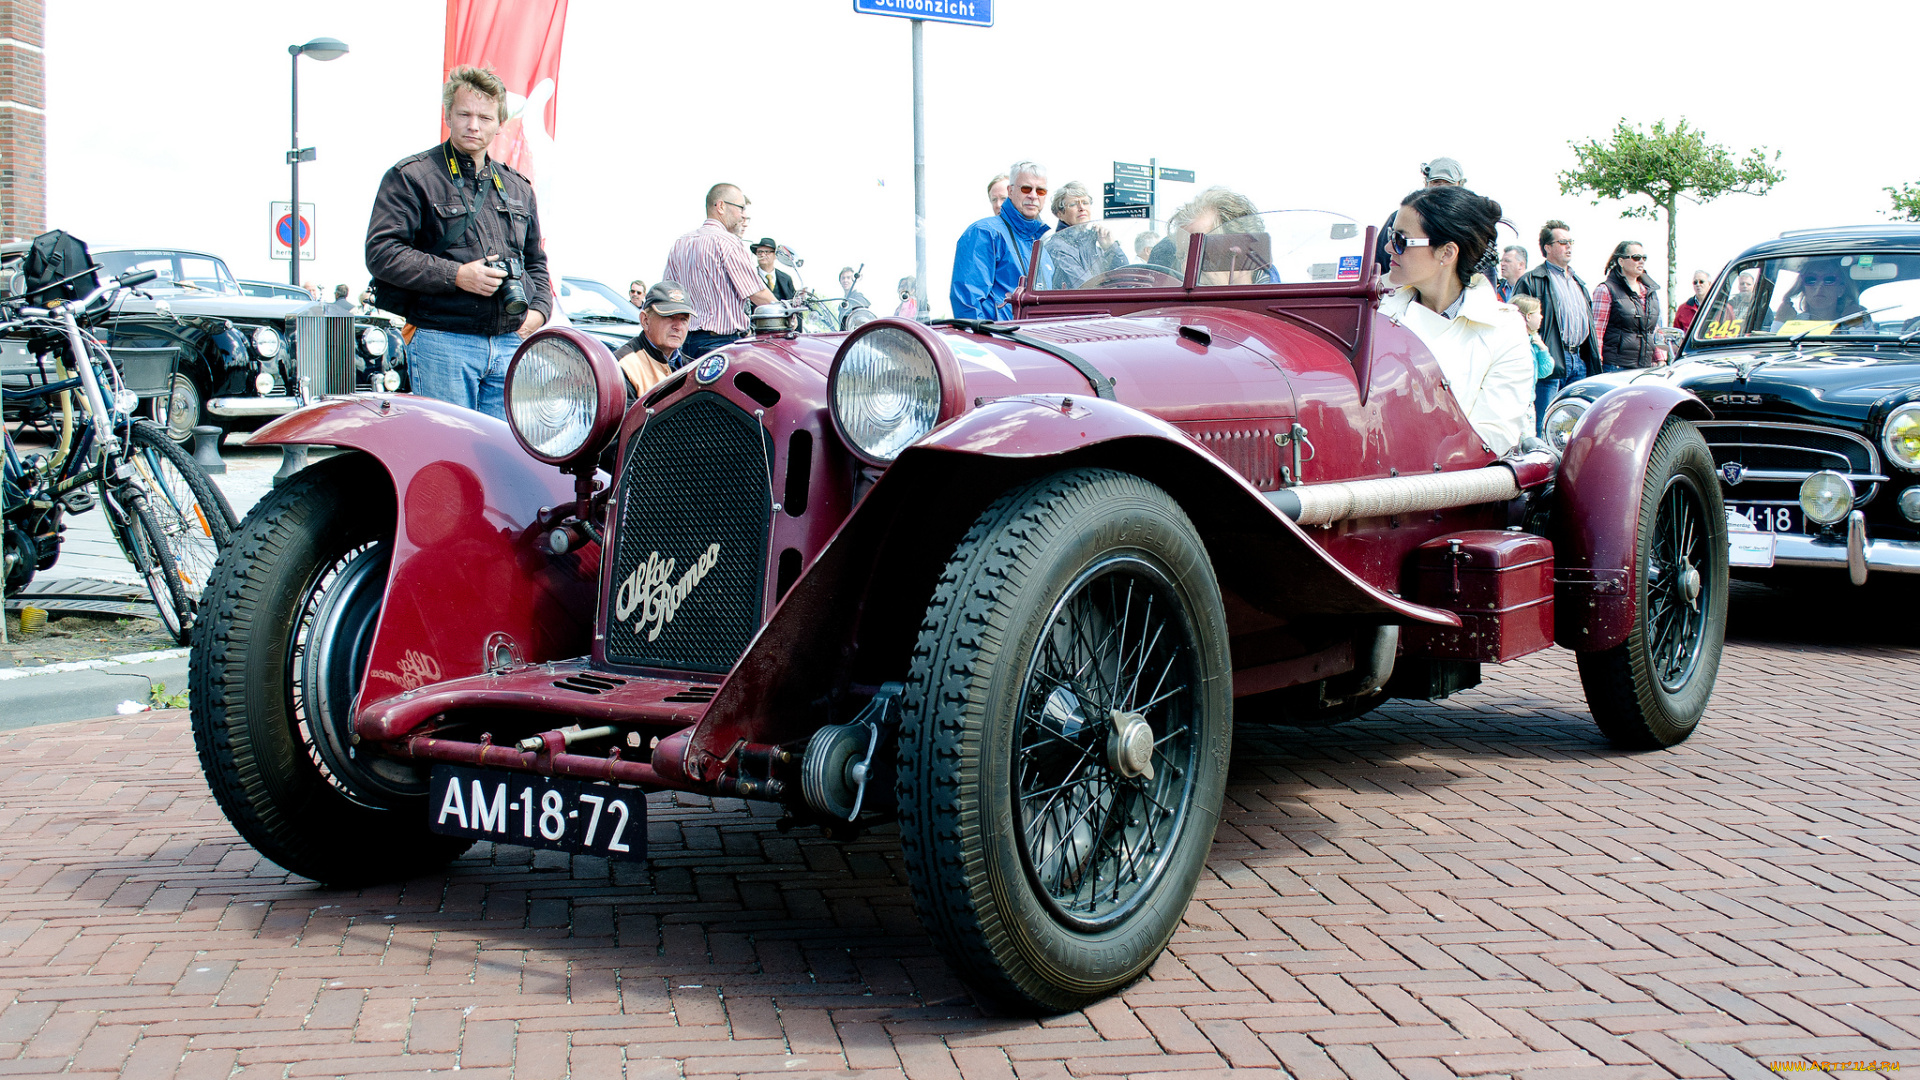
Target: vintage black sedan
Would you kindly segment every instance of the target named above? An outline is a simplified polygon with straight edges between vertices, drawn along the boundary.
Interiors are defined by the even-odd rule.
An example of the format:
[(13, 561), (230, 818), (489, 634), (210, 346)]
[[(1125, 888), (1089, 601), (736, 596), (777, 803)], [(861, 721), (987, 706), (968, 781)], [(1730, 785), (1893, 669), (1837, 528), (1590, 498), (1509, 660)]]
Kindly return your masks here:
[(1874, 572), (1920, 574), (1920, 225), (1880, 225), (1790, 232), (1747, 249), (1720, 274), (1672, 365), (1600, 375), (1569, 385), (1549, 406), (1544, 425), (1548, 440), (1562, 447), (1579, 440), (1594, 401), (1624, 385), (1666, 382), (1691, 392), (1711, 409), (1714, 419), (1697, 423), (1712, 450), (1726, 505), (1753, 526), (1753, 534), (1736, 533), (1733, 559), (1747, 575), (1767, 576), (1776, 567), (1844, 572), (1858, 586)]

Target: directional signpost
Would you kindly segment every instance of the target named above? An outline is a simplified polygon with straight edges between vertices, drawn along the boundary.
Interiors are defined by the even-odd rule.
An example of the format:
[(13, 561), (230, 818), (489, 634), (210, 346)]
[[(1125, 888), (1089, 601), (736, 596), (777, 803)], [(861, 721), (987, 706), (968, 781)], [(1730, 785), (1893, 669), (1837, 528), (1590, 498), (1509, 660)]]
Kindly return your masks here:
[(993, 0), (852, 0), (855, 13), (907, 18), (911, 20), (912, 91), (916, 269), (915, 284), (919, 311), (929, 311), (926, 299), (925, 185), (923, 63), (923, 23), (929, 20), (981, 27), (993, 26)]
[(1109, 218), (1138, 218), (1152, 220), (1157, 218), (1156, 209), (1157, 181), (1194, 183), (1194, 173), (1190, 170), (1159, 168), (1156, 159), (1145, 165), (1118, 161), (1113, 161), (1113, 181), (1104, 184), (1104, 217)]

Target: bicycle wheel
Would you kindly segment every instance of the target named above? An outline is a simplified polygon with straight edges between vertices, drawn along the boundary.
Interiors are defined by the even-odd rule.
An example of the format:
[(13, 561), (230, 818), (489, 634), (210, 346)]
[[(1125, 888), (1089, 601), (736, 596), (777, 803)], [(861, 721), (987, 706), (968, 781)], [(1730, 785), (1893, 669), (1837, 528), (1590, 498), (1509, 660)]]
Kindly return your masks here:
[(121, 542), (128, 556), (148, 587), (158, 609), (162, 623), (177, 643), (184, 645), (192, 622), (192, 605), (169, 546), (158, 540), (162, 533), (152, 514), (146, 496), (138, 492), (128, 492), (124, 500), (127, 522)]
[(153, 535), (169, 549), (192, 613), (197, 606), (218, 556), (232, 538), (238, 522), (226, 498), (200, 465), (159, 426), (143, 419), (132, 423), (127, 445), (127, 459), (144, 485), (147, 507), (157, 531)]

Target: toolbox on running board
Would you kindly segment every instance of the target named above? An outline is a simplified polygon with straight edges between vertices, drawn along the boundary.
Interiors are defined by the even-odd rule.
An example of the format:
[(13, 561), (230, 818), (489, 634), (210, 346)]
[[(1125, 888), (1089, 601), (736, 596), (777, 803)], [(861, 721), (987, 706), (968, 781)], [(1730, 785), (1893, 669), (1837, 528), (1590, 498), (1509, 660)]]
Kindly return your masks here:
[(1405, 650), (1412, 655), (1486, 661), (1504, 661), (1549, 647), (1553, 642), (1553, 547), (1545, 537), (1518, 531), (1471, 530), (1440, 536), (1420, 546), (1415, 557), (1414, 598), (1418, 603), (1455, 612), (1463, 620), (1460, 628), (1427, 625), (1407, 628)]

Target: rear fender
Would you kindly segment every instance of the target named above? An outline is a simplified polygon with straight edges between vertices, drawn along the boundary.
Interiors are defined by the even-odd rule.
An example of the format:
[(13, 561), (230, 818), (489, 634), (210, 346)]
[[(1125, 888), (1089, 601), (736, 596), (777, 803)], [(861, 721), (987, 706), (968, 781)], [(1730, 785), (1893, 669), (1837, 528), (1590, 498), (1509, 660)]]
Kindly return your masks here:
[(1636, 616), (1638, 535), (1642, 490), (1652, 449), (1669, 416), (1710, 420), (1711, 412), (1695, 395), (1664, 383), (1646, 382), (1627, 386), (1600, 397), (1572, 431), (1559, 471), (1550, 533), (1555, 549), (1555, 635), (1557, 643), (1579, 652), (1604, 651), (1624, 642)]
[(655, 761), (669, 776), (683, 768), (690, 780), (713, 780), (740, 739), (755, 743), (791, 743), (825, 720), (829, 697), (847, 684), (871, 685), (905, 676), (927, 599), (956, 542), (986, 505), (1010, 487), (1043, 474), (1079, 467), (1108, 467), (1146, 477), (1178, 498), (1205, 540), (1223, 585), (1275, 614), (1349, 616), (1372, 622), (1418, 622), (1457, 626), (1457, 616), (1399, 600), (1353, 575), (1280, 513), (1248, 482), (1173, 426), (1118, 403), (1089, 396), (1006, 397), (953, 420), (907, 451), (885, 472), (811, 566), (804, 571), (735, 667), (687, 743), (684, 761)]
[[(503, 421), (429, 398), (364, 396), (329, 400), (277, 419), (251, 436), (248, 443), (322, 445), (362, 452), (380, 464), (398, 514), (390, 573), (358, 710), (420, 686), (490, 671), (492, 654), (507, 646), (517, 665), (578, 657), (589, 652), (600, 551), (596, 544), (557, 558), (535, 550), (538, 510), (574, 499), (571, 479), (525, 454)], [(378, 470), (367, 469), (365, 482), (378, 482)]]

